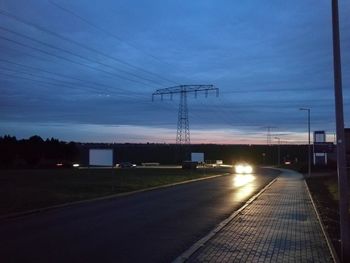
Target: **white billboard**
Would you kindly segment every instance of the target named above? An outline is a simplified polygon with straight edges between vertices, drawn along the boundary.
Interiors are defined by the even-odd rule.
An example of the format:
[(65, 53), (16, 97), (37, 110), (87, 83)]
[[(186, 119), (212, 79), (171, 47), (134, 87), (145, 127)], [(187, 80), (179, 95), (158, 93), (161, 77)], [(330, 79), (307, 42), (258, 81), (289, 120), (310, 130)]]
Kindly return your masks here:
[(204, 153), (194, 152), (192, 153), (191, 154), (191, 161), (193, 162), (204, 163)]
[(113, 149), (90, 149), (89, 152), (89, 165), (94, 166), (113, 166)]

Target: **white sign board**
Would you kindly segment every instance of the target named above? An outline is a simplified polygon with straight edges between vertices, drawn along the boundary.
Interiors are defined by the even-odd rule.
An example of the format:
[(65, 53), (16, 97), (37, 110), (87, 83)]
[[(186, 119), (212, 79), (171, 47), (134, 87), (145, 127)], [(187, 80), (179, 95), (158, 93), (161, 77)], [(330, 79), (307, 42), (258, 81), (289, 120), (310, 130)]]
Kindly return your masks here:
[(193, 162), (204, 163), (204, 153), (198, 153), (194, 152), (192, 153), (191, 154), (191, 161)]
[(89, 165), (98, 166), (113, 166), (113, 149), (90, 149), (89, 152)]
[(326, 135), (325, 131), (315, 131), (314, 134), (314, 142), (317, 143), (321, 143), (326, 141)]

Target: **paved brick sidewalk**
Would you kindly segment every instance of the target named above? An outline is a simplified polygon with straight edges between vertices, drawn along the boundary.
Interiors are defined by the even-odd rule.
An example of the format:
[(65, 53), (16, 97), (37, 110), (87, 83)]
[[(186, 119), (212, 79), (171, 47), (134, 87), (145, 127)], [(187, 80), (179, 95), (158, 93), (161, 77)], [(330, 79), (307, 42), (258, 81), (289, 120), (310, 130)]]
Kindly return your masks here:
[(186, 262), (333, 262), (333, 260), (315, 213), (303, 179), (301, 175), (291, 171), (286, 171), (261, 195), (225, 226), (212, 238), (202, 247), (193, 254)]

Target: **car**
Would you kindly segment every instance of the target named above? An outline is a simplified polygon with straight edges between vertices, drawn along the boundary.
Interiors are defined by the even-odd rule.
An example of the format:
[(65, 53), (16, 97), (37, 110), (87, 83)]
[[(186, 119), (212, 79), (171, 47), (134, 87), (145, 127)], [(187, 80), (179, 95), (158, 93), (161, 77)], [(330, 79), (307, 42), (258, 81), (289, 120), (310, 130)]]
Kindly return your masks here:
[(79, 168), (80, 166), (80, 164), (67, 161), (59, 161), (55, 163), (54, 166), (56, 168)]
[(122, 162), (117, 166), (120, 168), (135, 168), (136, 166), (136, 164), (133, 164), (129, 162)]
[(196, 169), (198, 165), (198, 162), (190, 161), (183, 161), (182, 165), (182, 169)]
[(253, 172), (253, 168), (252, 165), (251, 165), (247, 163), (239, 163), (234, 166), (235, 172), (235, 173), (240, 174), (251, 174)]

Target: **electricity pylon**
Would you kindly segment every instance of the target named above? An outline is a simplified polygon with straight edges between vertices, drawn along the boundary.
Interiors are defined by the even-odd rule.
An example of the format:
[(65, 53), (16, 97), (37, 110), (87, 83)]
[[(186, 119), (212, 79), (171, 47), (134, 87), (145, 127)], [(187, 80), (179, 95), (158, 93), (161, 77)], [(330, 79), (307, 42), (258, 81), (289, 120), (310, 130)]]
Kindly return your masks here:
[(267, 126), (262, 128), (266, 128), (267, 130), (267, 139), (266, 143), (269, 147), (271, 144), (271, 139), (272, 135), (271, 133), (272, 129), (274, 129), (278, 127), (271, 126)]
[(163, 95), (170, 95), (171, 100), (174, 94), (180, 94), (180, 99), (178, 115), (178, 119), (176, 139), (176, 144), (190, 144), (190, 137), (189, 122), (187, 100), (187, 93), (191, 92), (195, 94), (195, 97), (197, 97), (197, 93), (201, 92), (205, 92), (207, 98), (209, 91), (213, 90), (216, 91), (216, 97), (219, 93), (219, 89), (214, 87), (213, 85), (180, 85), (178, 86), (156, 90), (152, 95), (152, 102), (155, 96), (159, 95), (163, 100)]

